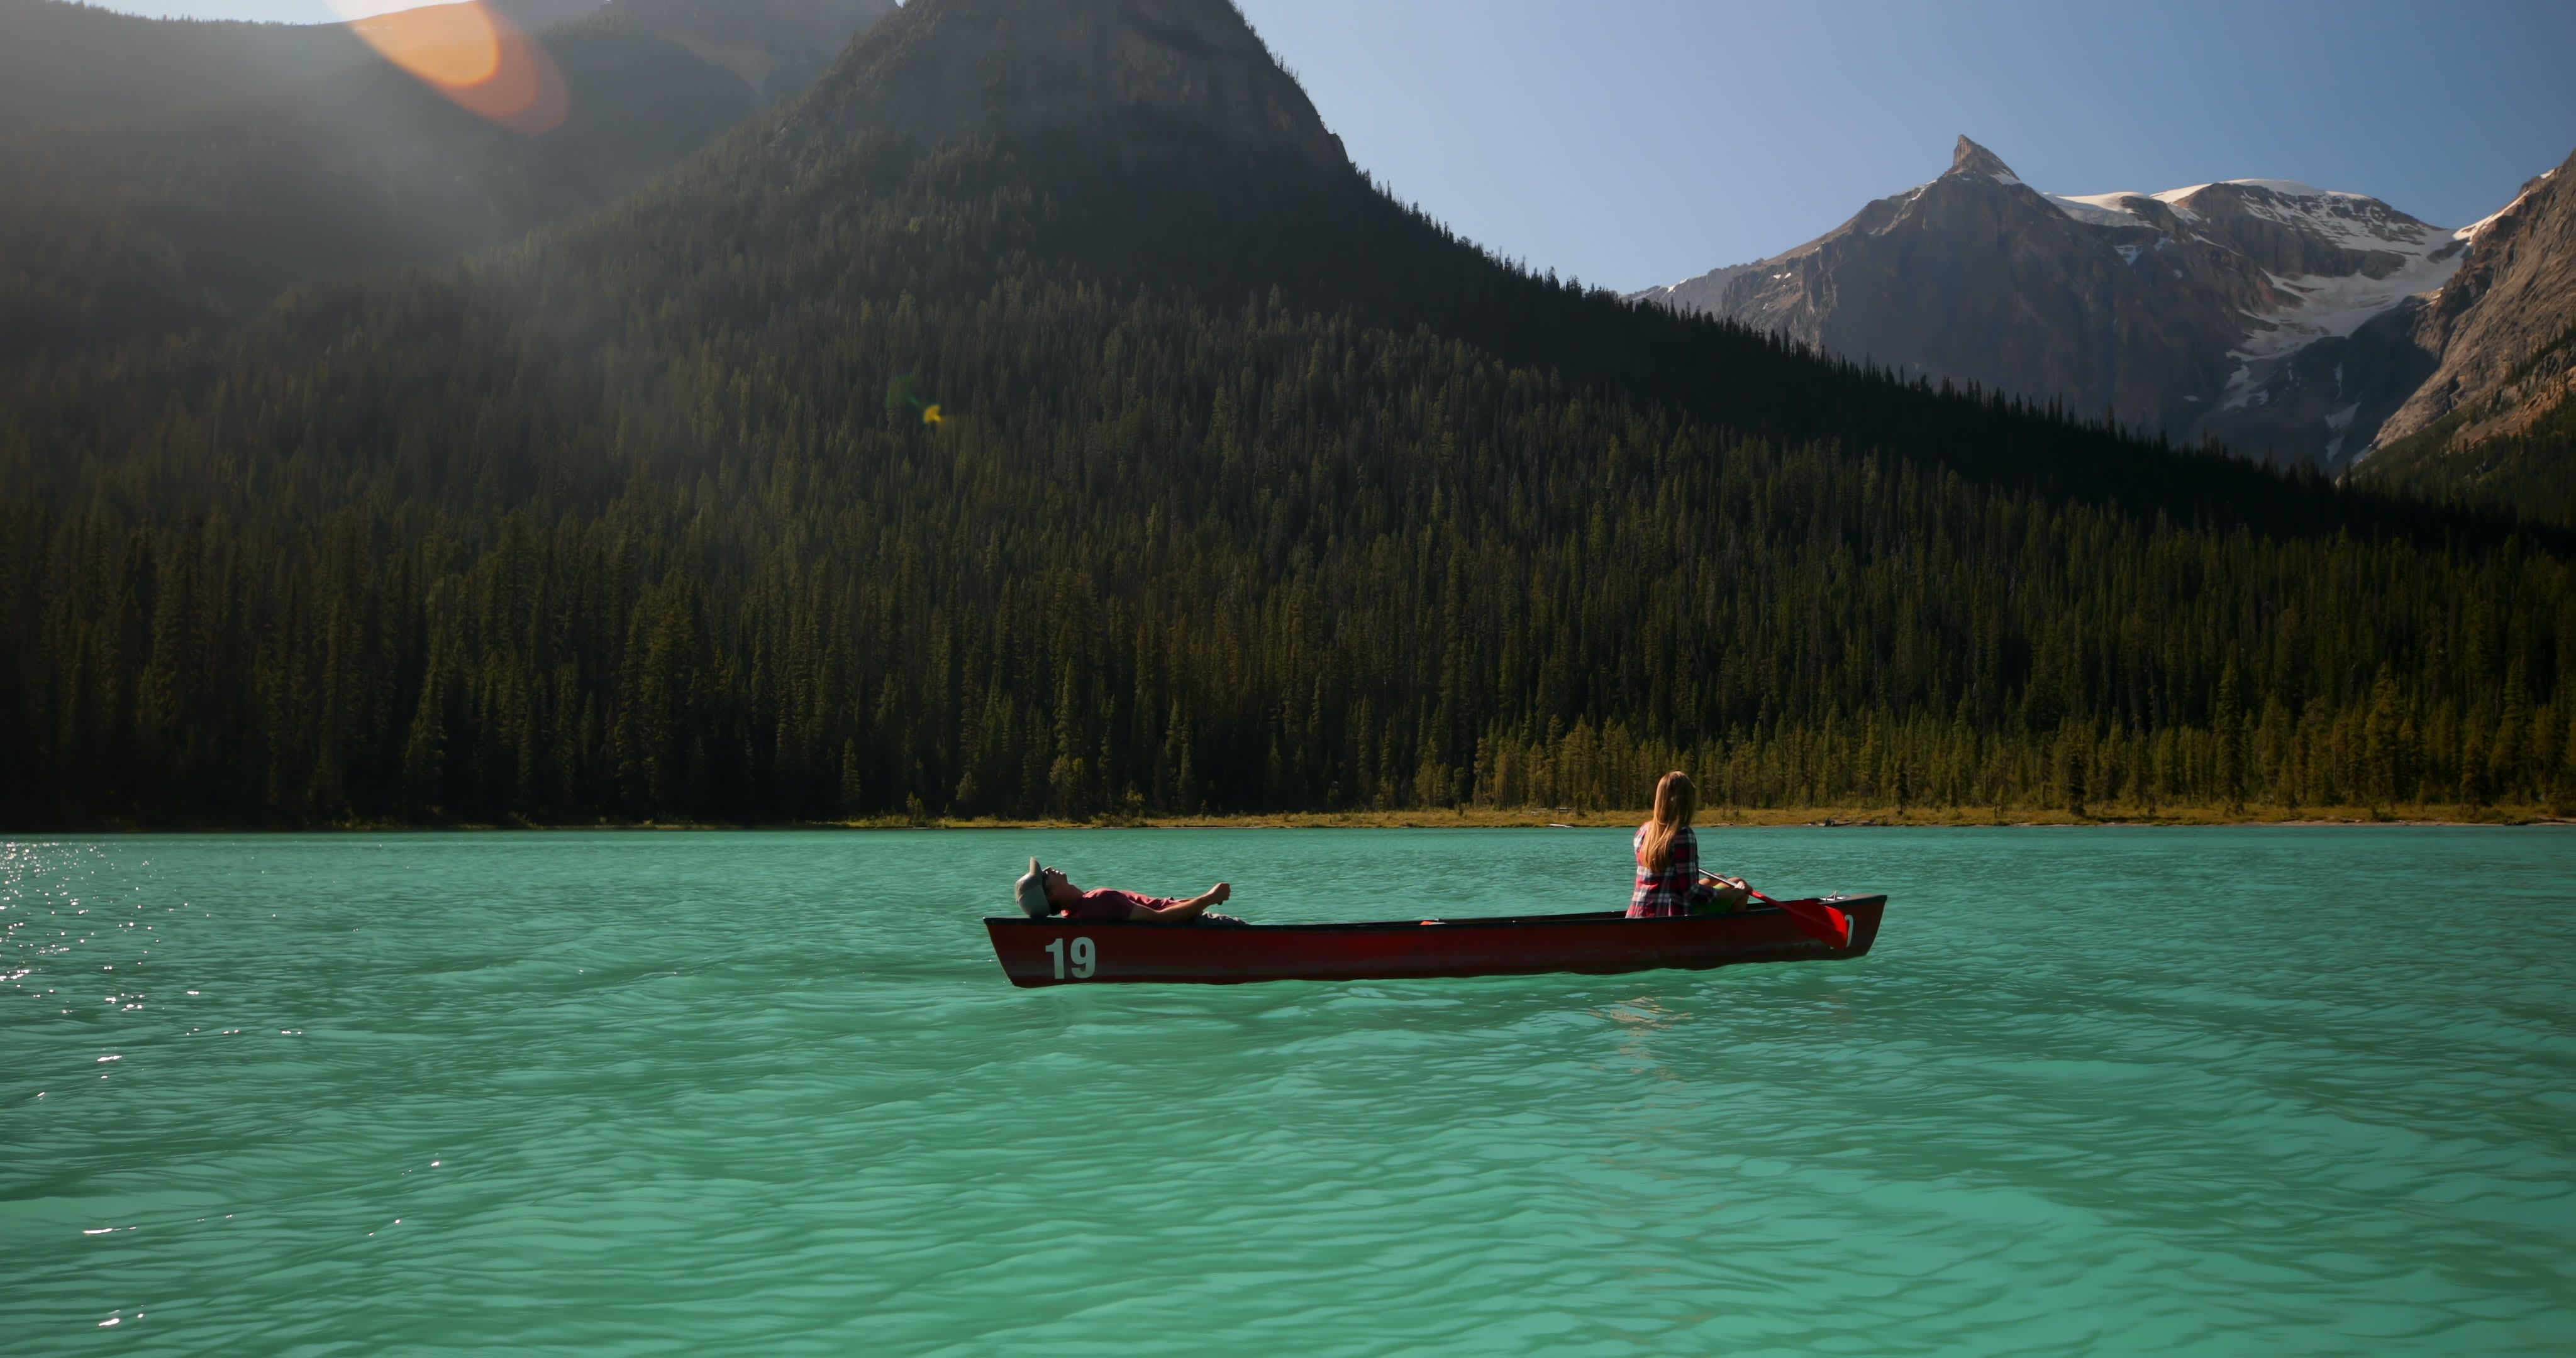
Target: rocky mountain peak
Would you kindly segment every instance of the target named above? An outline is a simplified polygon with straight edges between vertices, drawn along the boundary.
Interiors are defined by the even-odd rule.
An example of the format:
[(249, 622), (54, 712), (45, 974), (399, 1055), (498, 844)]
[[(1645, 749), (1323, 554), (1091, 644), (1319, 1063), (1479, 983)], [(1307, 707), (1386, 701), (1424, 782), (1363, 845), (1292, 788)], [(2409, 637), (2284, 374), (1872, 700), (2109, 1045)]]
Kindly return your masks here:
[(1836, 230), (1780, 254), (1638, 294), (1663, 305), (1725, 317), (1834, 353), (1886, 364), (1911, 374), (2050, 400), (2190, 441), (2205, 436), (2279, 460), (2343, 466), (2430, 367), (2407, 336), (2425, 295), (2445, 285), (2469, 248), (2456, 233), (2422, 222), (2372, 197), (2285, 180), (2238, 179), (2149, 193), (2050, 194), (2028, 184), (1989, 149), (1961, 135), (1950, 168), (1933, 182), (1869, 203)]
[(1963, 134), (1957, 138), (1950, 175), (1980, 175), (2006, 182), (2020, 182), (2009, 166), (1990, 150), (1975, 142)]
[(913, 0), (852, 47), (795, 119), (805, 133), (887, 132), (925, 144), (992, 134), (1070, 134), (1095, 139), (1130, 157), (1160, 146), (1176, 135), (1260, 157), (1286, 156), (1331, 171), (1349, 167), (1344, 147), (1229, 0)]

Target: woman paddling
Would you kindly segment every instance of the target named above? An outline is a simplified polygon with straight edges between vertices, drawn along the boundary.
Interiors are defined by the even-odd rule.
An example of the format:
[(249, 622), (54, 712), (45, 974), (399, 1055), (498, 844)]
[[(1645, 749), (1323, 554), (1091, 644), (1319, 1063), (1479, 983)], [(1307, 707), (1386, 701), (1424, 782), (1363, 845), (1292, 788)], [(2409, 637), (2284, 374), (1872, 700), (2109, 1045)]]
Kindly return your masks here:
[(1672, 770), (1657, 783), (1651, 819), (1639, 827), (1632, 843), (1636, 865), (1636, 879), (1627, 915), (1632, 918), (1686, 916), (1695, 913), (1728, 913), (1742, 908), (1750, 895), (1744, 880), (1719, 877), (1701, 872), (1691, 820), (1696, 808), (1696, 789), (1686, 773)]

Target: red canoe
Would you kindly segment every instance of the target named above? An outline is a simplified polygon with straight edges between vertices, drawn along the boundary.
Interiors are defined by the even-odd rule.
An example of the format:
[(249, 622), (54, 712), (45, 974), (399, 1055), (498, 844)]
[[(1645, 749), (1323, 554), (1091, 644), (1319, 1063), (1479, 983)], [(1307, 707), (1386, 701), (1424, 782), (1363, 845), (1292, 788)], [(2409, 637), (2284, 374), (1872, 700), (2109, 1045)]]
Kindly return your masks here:
[[(1535, 916), (1232, 927), (996, 917), (984, 919), (997, 957), (1013, 984), (1024, 987), (1100, 983), (1236, 983), (1257, 981), (1448, 977), (1562, 972), (1612, 974), (1662, 968), (1703, 969), (1735, 963), (1851, 959), (1867, 954), (1880, 925), (1885, 895), (1787, 902), (1720, 916), (1632, 919), (1617, 911)], [(1849, 944), (1837, 947), (1820, 940), (1814, 920), (1830, 909), (1847, 919)]]

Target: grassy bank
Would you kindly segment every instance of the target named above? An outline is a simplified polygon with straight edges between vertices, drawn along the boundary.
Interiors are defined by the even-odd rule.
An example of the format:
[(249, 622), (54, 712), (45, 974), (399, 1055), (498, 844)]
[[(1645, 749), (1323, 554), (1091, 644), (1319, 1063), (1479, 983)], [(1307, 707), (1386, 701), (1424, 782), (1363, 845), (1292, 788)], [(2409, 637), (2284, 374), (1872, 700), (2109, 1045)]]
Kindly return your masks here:
[[(1892, 807), (1707, 808), (1695, 818), (1699, 828), (1789, 827), (2165, 825), (2519, 825), (2576, 823), (2547, 807), (2402, 805), (2392, 808), (2344, 807), (2162, 807), (2154, 811), (2097, 809), (2081, 815), (2061, 809), (2021, 807)], [(889, 818), (844, 823), (851, 828), (1592, 828), (1631, 828), (1646, 819), (1645, 809), (1579, 811), (1563, 808), (1433, 809), (1090, 820), (929, 819), (924, 821)]]
[[(848, 821), (769, 824), (679, 821), (542, 823), (519, 820), (499, 823), (358, 821), (290, 827), (250, 825), (109, 823), (30, 830), (0, 828), (0, 839), (73, 834), (452, 831), (505, 830), (981, 829), (1256, 828), (1632, 828), (1646, 819), (1645, 809), (1585, 810), (1541, 808), (1446, 808), (1192, 816), (1105, 817), (1088, 820), (892, 816)], [(1949, 826), (2483, 825), (2487, 826), (2576, 825), (2576, 813), (2550, 806), (2403, 804), (2391, 808), (2250, 806), (2234, 810), (2219, 807), (2095, 808), (2081, 815), (2061, 808), (2005, 807), (1846, 806), (1771, 808), (1704, 808), (1695, 819), (1698, 828)]]

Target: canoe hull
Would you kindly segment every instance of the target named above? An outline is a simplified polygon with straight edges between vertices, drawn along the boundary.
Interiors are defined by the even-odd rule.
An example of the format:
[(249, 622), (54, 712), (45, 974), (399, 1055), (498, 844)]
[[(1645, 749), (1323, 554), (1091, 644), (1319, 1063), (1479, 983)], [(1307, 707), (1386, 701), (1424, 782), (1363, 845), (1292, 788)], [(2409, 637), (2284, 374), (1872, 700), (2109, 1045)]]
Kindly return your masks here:
[(1727, 916), (1632, 920), (1617, 912), (1452, 920), (1229, 927), (995, 917), (984, 920), (998, 960), (1014, 985), (1028, 988), (1066, 984), (1177, 983), (1225, 984), (1275, 980), (1391, 979), (1556, 973), (1613, 974), (1654, 969), (1703, 969), (1740, 963), (1855, 959), (1868, 953), (1878, 931), (1886, 896), (1834, 897), (1815, 902), (1844, 911), (1851, 921), (1851, 945), (1832, 949), (1803, 931), (1784, 911), (1761, 907)]

